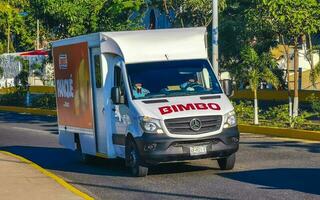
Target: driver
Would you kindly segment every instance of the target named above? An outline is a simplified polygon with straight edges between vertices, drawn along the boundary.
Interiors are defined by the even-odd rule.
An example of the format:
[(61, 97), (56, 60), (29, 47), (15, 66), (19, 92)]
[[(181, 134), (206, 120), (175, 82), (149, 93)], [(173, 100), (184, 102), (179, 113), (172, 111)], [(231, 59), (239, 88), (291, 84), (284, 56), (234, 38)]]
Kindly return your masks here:
[(136, 83), (133, 89), (133, 94), (135, 98), (139, 98), (144, 97), (148, 94), (150, 93), (150, 91), (142, 87), (143, 84), (141, 83)]
[(195, 87), (199, 86), (199, 83), (194, 79), (192, 78), (190, 79), (186, 82), (180, 85), (181, 88), (186, 90), (189, 91), (195, 91)]

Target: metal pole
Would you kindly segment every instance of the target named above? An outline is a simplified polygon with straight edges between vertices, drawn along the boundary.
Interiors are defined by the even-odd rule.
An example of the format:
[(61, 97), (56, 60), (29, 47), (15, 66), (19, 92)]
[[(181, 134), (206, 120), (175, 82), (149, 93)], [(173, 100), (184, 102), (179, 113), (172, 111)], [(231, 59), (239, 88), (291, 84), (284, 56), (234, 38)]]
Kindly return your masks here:
[(37, 19), (37, 33), (36, 46), (36, 50), (39, 50), (40, 49), (39, 45), (40, 47), (39, 42), (39, 19)]
[(7, 53), (10, 53), (10, 31), (11, 33), (10, 27), (10, 23), (8, 18), (8, 22), (7, 35)]
[(213, 62), (213, 67), (215, 72), (218, 77), (219, 73), (219, 69), (218, 56), (219, 56), (218, 51), (218, 0), (213, 0), (212, 4), (213, 6), (213, 17), (212, 24), (213, 22), (212, 31), (212, 42)]
[[(7, 31), (7, 53), (10, 53), (10, 31), (11, 33), (10, 26), (10, 16), (11, 14), (8, 8), (8, 21), (6, 22), (8, 22), (7, 26), (8, 24)], [(9, 0), (7, 0), (8, 7), (9, 5), (10, 7)]]

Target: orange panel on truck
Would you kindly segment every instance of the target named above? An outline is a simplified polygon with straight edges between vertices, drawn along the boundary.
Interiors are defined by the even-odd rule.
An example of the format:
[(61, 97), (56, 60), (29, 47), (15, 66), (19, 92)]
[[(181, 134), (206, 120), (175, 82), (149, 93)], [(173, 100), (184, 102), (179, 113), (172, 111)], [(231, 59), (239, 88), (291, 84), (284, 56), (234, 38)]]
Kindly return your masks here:
[(56, 46), (53, 50), (54, 63), (55, 69), (57, 104), (58, 119), (59, 125), (88, 129), (93, 129), (92, 95), (89, 69), (88, 50), (88, 46), (87, 42), (81, 43), (57, 47)]

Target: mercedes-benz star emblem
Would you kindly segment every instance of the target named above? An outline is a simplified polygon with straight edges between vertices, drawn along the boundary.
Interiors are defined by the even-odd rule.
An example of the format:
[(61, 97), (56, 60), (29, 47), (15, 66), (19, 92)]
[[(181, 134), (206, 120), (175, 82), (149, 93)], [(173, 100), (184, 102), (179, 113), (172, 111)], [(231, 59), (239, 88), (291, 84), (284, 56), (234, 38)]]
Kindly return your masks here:
[(201, 121), (199, 119), (195, 118), (191, 120), (190, 123), (190, 128), (194, 131), (199, 131), (201, 129), (202, 125)]

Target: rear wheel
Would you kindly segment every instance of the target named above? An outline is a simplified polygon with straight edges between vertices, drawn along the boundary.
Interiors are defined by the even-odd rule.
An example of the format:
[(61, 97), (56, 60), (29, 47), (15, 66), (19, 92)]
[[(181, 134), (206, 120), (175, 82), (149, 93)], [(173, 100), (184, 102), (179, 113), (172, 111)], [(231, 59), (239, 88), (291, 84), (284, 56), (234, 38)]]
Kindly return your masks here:
[(132, 139), (129, 139), (126, 144), (126, 164), (130, 169), (133, 176), (142, 177), (143, 177), (147, 176), (148, 172), (148, 167), (142, 165), (141, 160), (138, 149), (136, 145)]
[(76, 150), (77, 152), (81, 153), (81, 161), (85, 163), (90, 163), (95, 160), (95, 156), (83, 153), (82, 151), (81, 144), (79, 139), (79, 135), (77, 135), (75, 136)]
[(231, 170), (233, 169), (235, 165), (236, 157), (235, 153), (225, 158), (222, 158), (217, 160), (220, 168), (222, 170)]

